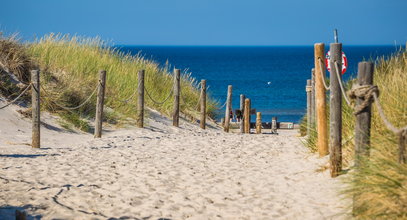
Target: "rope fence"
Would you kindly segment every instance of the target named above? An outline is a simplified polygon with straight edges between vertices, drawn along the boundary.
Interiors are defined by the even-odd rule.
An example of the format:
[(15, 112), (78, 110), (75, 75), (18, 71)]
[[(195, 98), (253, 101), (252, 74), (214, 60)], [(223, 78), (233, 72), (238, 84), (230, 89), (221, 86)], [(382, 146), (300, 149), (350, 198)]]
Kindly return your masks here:
[(174, 89), (175, 88), (172, 88), (167, 97), (162, 101), (157, 101), (153, 98), (152, 97), (148, 90), (147, 89), (146, 87), (145, 90), (145, 91), (150, 100), (154, 103), (158, 105), (161, 105), (168, 101), (171, 96), (173, 95)]
[[(378, 111), (380, 117), (383, 122), (388, 130), (392, 131), (396, 135), (403, 133), (403, 131), (407, 130), (407, 126), (401, 128), (397, 128), (390, 122), (386, 116), (382, 107), (379, 100), (379, 88), (375, 85), (363, 85), (363, 86), (355, 84), (352, 87), (351, 91), (346, 92), (341, 79), (339, 72), (339, 66), (338, 62), (335, 62), (335, 72), (338, 79), (341, 91), (346, 102), (353, 110), (353, 114), (356, 115), (360, 114), (361, 112), (373, 103), (374, 103)], [(356, 98), (360, 98), (364, 101), (358, 105), (352, 105), (352, 103), (349, 99), (355, 100)]]
[[(331, 169), (331, 176), (334, 177), (338, 176), (342, 168), (342, 146), (352, 140), (355, 142), (355, 164), (357, 168), (359, 163), (364, 163), (360, 160), (361, 156), (370, 156), (370, 132), (372, 112), (371, 107), (374, 103), (376, 109), (379, 117), (386, 129), (399, 137), (398, 161), (403, 164), (407, 162), (406, 148), (407, 142), (407, 126), (397, 127), (390, 122), (384, 111), (383, 107), (380, 103), (378, 86), (373, 84), (373, 79), (374, 63), (370, 62), (359, 62), (358, 82), (353, 83), (352, 87), (347, 91), (342, 80), (340, 68), (342, 53), (342, 45), (338, 43), (334, 43), (330, 45), (330, 51), (331, 55), (330, 60), (331, 68), (330, 85), (328, 86), (323, 75), (321, 84), (315, 90), (318, 97), (327, 97), (322, 87), (330, 91), (330, 103), (329, 114), (330, 118), (329, 123), (327, 123), (322, 119), (326, 113), (326, 108), (324, 103), (321, 105), (314, 104), (317, 109), (318, 115), (318, 127), (326, 123), (329, 124), (329, 134), (331, 141), (329, 141), (329, 149)], [(355, 134), (345, 140), (342, 139), (342, 109), (341, 100), (343, 100), (350, 108), (355, 118)], [(326, 69), (322, 57), (324, 53), (324, 44), (315, 44), (315, 61), (317, 61), (315, 65), (319, 65), (322, 73)], [(319, 153), (323, 155), (324, 143), (328, 136), (326, 131), (321, 128), (318, 132), (318, 137), (317, 144)], [(311, 97), (313, 89), (306, 87), (307, 97), (307, 105), (312, 102), (308, 97)], [(310, 111), (308, 106), (307, 113)]]
[[(64, 105), (58, 103), (54, 100), (49, 100), (57, 106), (63, 109), (68, 111), (75, 110), (80, 108), (89, 102), (99, 88), (101, 84), (100, 85), (100, 81), (97, 87), (92, 91), (91, 95), (86, 98), (86, 100), (77, 106), (73, 107), (64, 106)], [(51, 97), (50, 93), (41, 85), (41, 90), (49, 97)]]

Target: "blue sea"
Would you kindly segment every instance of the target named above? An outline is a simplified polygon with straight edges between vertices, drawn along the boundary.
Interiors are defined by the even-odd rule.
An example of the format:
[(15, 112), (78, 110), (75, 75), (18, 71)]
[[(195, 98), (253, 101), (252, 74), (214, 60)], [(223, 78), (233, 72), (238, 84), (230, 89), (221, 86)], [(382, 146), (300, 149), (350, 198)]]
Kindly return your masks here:
[[(314, 50), (313, 46), (228, 46), (117, 46), (118, 49), (124, 52), (134, 54), (140, 53), (148, 59), (154, 60), (162, 66), (168, 61), (171, 66), (183, 70), (187, 69), (197, 80), (206, 79), (209, 95), (221, 104), (225, 102), (228, 85), (233, 85), (232, 103), (233, 109), (239, 108), (240, 93), (251, 99), (252, 107), (258, 111), (262, 112), (263, 121), (271, 121), (271, 117), (276, 116), (281, 121), (298, 123), (306, 111), (306, 95), (305, 90), (306, 80), (311, 78), (311, 70), (314, 64)], [(387, 57), (400, 49), (395, 46), (344, 46), (343, 50), (348, 58), (348, 70), (343, 76), (344, 81), (357, 76), (357, 65), (359, 61), (374, 60), (378, 57)], [(218, 120), (223, 116), (225, 110), (219, 111)]]

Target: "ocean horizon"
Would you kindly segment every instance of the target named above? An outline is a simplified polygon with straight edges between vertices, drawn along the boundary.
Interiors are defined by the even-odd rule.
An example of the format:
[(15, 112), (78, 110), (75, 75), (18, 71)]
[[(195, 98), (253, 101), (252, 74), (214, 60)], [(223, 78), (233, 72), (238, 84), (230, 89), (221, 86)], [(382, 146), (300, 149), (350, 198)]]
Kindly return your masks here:
[[(150, 46), (140, 45), (116, 45), (115, 48), (125, 53), (129, 53), (133, 55), (139, 54), (147, 59), (156, 61), (161, 67), (178, 68), (191, 74), (198, 82), (202, 79), (207, 79), (208, 95), (219, 103), (219, 107), (225, 102), (228, 84), (233, 86), (232, 105), (233, 109), (239, 109), (240, 93), (251, 99), (252, 107), (262, 113), (263, 121), (268, 122), (273, 117), (277, 117), (279, 121), (298, 123), (306, 112), (306, 95), (305, 90), (306, 80), (311, 78), (311, 70), (314, 66), (314, 47), (297, 45), (287, 46), (231, 46), (227, 45), (219, 46), (215, 45), (209, 46), (200, 45), (196, 46), (182, 45), (154, 45)], [(381, 57), (387, 57), (400, 50), (401, 46), (389, 45), (343, 45), (343, 50), (348, 60), (348, 67), (346, 72), (343, 76), (344, 81), (357, 76), (357, 62), (368, 60), (375, 60)], [(223, 117), (225, 107), (217, 112), (216, 121)], [(325, 45), (325, 50), (329, 50), (329, 45)], [(329, 71), (326, 76), (329, 77)]]

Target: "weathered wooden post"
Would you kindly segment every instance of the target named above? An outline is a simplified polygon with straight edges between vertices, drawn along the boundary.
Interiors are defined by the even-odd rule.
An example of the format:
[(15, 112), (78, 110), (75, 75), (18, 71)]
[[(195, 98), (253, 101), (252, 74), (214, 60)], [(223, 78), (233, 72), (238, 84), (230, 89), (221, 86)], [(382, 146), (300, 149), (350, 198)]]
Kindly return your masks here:
[(15, 220), (27, 220), (27, 216), (26, 212), (18, 210), (16, 210), (15, 213)]
[(262, 121), (261, 112), (257, 112), (256, 117), (256, 132), (257, 134), (261, 134), (262, 130)]
[(232, 85), (229, 85), (228, 87), (227, 98), (225, 114), (225, 119), (224, 130), (225, 132), (229, 132), (230, 122), (230, 113), (232, 106), (231, 107), (232, 101)]
[(406, 164), (407, 162), (407, 154), (406, 150), (407, 142), (407, 129), (405, 129), (401, 131), (399, 135), (399, 158), (398, 160), (400, 164)]
[(311, 110), (311, 93), (312, 91), (311, 80), (307, 80), (306, 92), (307, 98), (307, 135), (310, 135), (312, 115)]
[(276, 134), (277, 132), (277, 117), (272, 117), (271, 128), (271, 132), (272, 134)]
[(246, 98), (245, 100), (244, 109), (244, 133), (250, 133), (250, 114), (251, 104), (250, 99)]
[(314, 45), (315, 59), (315, 64), (316, 88), (316, 96), (317, 118), (317, 132), (318, 136), (317, 141), (319, 156), (324, 156), (329, 153), (328, 149), (327, 124), (326, 101), (326, 91), (323, 84), (322, 80), (325, 80), (325, 68), (321, 68), (320, 59), (323, 62), (325, 56), (324, 45), (323, 43), (318, 43)]
[(316, 116), (315, 107), (316, 109), (315, 102), (315, 70), (316, 69), (312, 68), (311, 73), (311, 84), (312, 88), (311, 93), (311, 125), (314, 127), (316, 123)]
[(35, 148), (40, 148), (40, 71), (38, 70), (33, 70), (31, 71), (32, 93), (32, 147)]
[(244, 109), (245, 99), (245, 95), (241, 94), (240, 97), (240, 109), (242, 118), (241, 118), (239, 126), (240, 130), (240, 133), (244, 133)]
[(100, 70), (99, 73), (98, 89), (97, 93), (96, 110), (95, 121), (95, 125), (94, 138), (100, 138), (102, 134), (103, 111), (104, 105), (105, 86), (106, 82), (106, 71), (104, 70)]
[(173, 117), (173, 126), (178, 127), (179, 127), (179, 114), (180, 108), (179, 110), (180, 104), (180, 70), (178, 69), (174, 69), (174, 98)]
[[(361, 162), (361, 158), (365, 156), (365, 157), (369, 156), (370, 152), (370, 140), (371, 118), (371, 104), (370, 104), (358, 114), (356, 115), (355, 134), (355, 165), (359, 166)], [(367, 85), (373, 85), (373, 78), (374, 64), (371, 62), (359, 62), (358, 67), (358, 79), (357, 83), (362, 86)], [(364, 99), (360, 97), (357, 97), (356, 104), (359, 105), (363, 103)]]
[(200, 117), (200, 127), (203, 129), (207, 128), (206, 127), (206, 80), (201, 80), (201, 92), (200, 109), (201, 114)]
[[(342, 148), (341, 144), (342, 140), (342, 95), (340, 85), (342, 65), (342, 43), (330, 43), (330, 54), (331, 54), (329, 62), (331, 67), (330, 76), (330, 149), (331, 177), (335, 177), (339, 175), (341, 171), (342, 167)], [(340, 71), (338, 79), (336, 71), (336, 65), (338, 65), (338, 71)]]
[(145, 74), (145, 70), (140, 70), (138, 73), (138, 87), (137, 96), (138, 94), (137, 103), (137, 117), (136, 121), (138, 129), (139, 128), (143, 128), (144, 126), (144, 90)]

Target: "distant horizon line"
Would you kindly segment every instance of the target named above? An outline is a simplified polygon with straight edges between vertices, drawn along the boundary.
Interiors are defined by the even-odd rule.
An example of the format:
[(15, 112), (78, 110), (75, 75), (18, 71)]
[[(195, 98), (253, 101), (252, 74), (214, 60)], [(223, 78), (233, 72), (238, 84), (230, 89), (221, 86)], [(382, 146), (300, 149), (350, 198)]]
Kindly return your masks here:
[[(122, 46), (131, 47), (312, 47), (315, 45), (150, 45), (124, 44), (115, 44), (111, 46), (118, 47)], [(400, 45), (388, 44), (348, 44), (344, 45), (343, 43), (343, 46), (349, 47), (347, 46), (367, 47), (371, 46), (388, 47), (393, 46), (391, 47), (396, 47), (400, 48), (401, 47), (405, 47), (405, 45), (399, 44)], [(328, 44), (324, 44), (328, 46), (330, 45)]]

